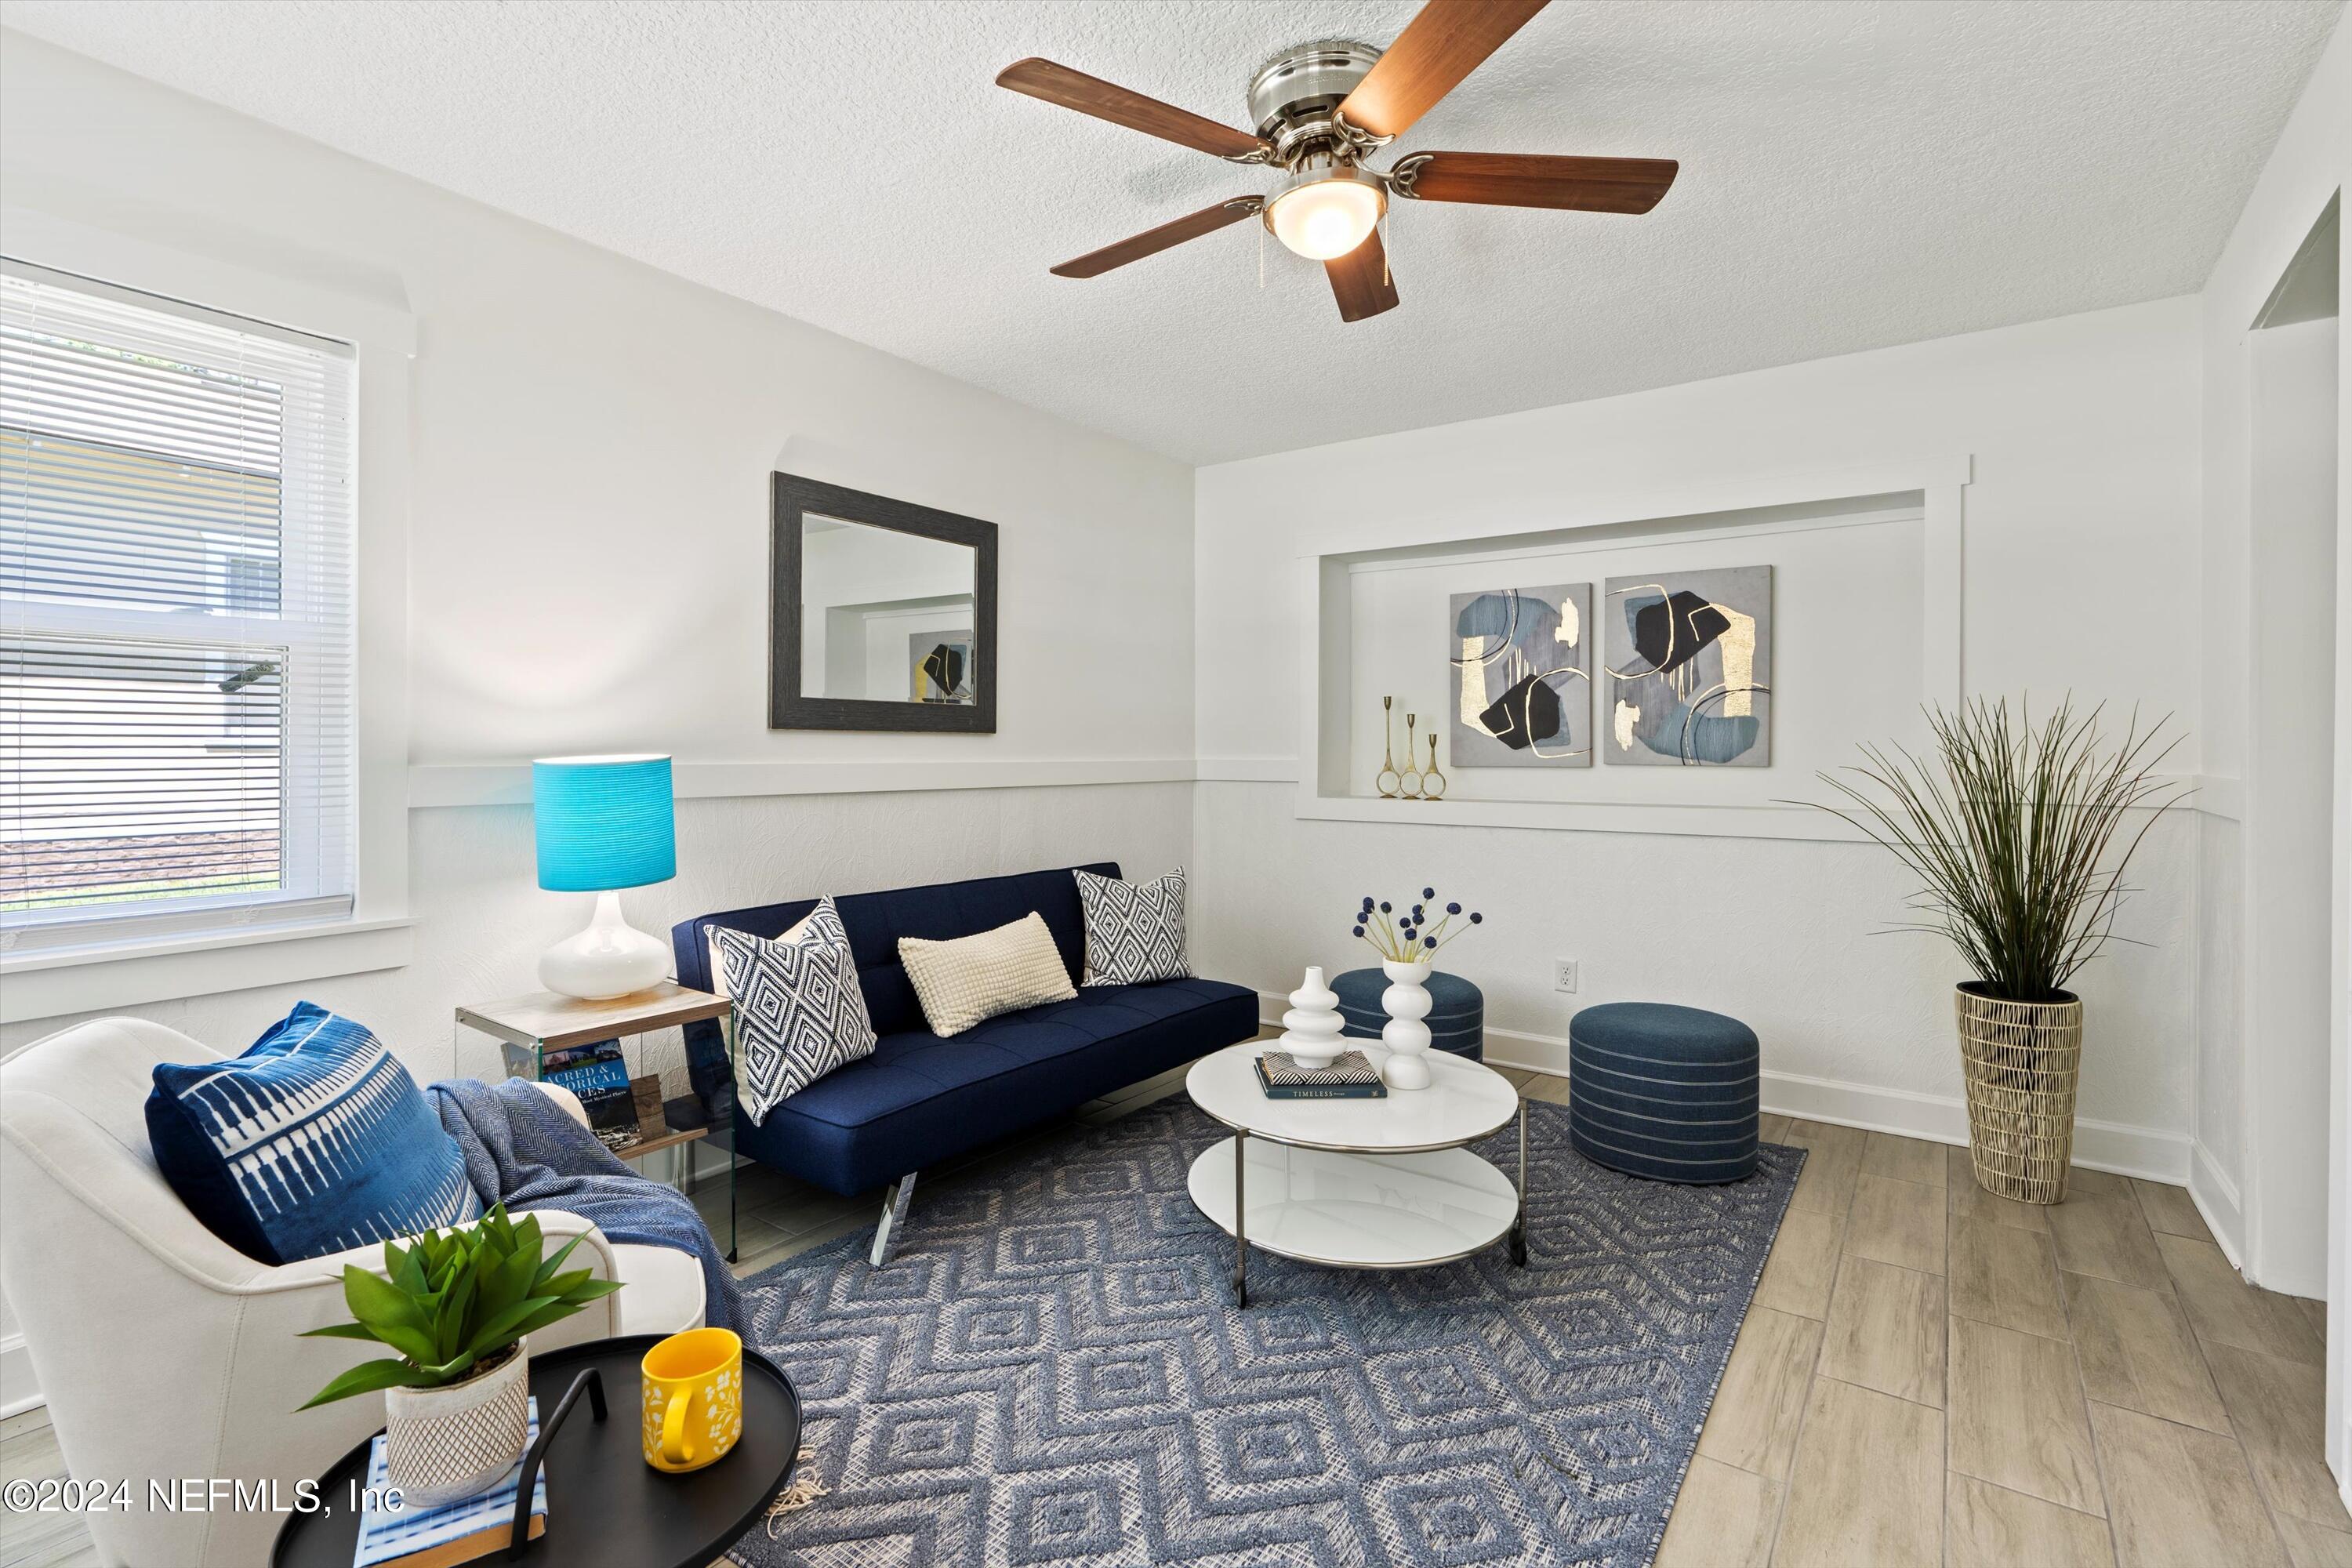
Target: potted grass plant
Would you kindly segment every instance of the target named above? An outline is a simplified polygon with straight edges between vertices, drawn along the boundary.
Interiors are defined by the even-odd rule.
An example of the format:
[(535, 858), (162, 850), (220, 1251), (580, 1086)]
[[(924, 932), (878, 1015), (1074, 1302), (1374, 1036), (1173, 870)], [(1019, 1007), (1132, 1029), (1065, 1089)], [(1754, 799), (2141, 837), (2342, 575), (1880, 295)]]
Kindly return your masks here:
[(362, 1363), (331, 1380), (302, 1409), (378, 1390), (386, 1392), (386, 1477), (410, 1507), (433, 1507), (479, 1492), (500, 1480), (521, 1458), (528, 1431), (527, 1336), (621, 1289), (620, 1282), (593, 1279), (591, 1269), (563, 1269), (579, 1237), (543, 1258), (541, 1229), (534, 1215), (513, 1223), (500, 1205), (477, 1226), (428, 1232), (384, 1246), (385, 1274), (347, 1265), (342, 1282), (352, 1321), (310, 1330), (305, 1336), (377, 1342), (399, 1353)]
[(2125, 869), (2160, 810), (2188, 793), (2154, 774), (2178, 741), (2162, 721), (2143, 732), (2136, 716), (2112, 746), (2099, 731), (2100, 709), (2078, 715), (2069, 700), (2037, 724), (2021, 702), (2014, 718), (2006, 700), (1975, 700), (1955, 713), (1929, 712), (1935, 744), (1927, 754), (1864, 746), (1865, 763), (1818, 776), (1844, 798), (1822, 806), (1897, 856), (1921, 884), (1912, 906), (1921, 917), (1898, 926), (1946, 936), (1974, 976), (1958, 984), (1955, 996), (1975, 1174), (1980, 1187), (2002, 1196), (2043, 1205), (2063, 1201), (2070, 1169), (2084, 1007), (2069, 983), (2115, 936)]

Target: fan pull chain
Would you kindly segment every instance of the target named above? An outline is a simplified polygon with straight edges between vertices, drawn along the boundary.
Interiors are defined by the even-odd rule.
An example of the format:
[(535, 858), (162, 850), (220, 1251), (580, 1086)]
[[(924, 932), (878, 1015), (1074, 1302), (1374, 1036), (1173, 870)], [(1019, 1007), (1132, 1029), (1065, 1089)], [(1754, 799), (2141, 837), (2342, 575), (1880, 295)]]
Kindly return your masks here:
[(1392, 258), (1391, 245), (1392, 235), (1392, 221), (1390, 208), (1384, 205), (1380, 221), (1381, 235), (1383, 253), (1383, 288), (1391, 286), (1391, 265)]
[(1262, 222), (1255, 226), (1257, 232), (1257, 255), (1258, 286), (1262, 292), (1265, 285), (1265, 226)]

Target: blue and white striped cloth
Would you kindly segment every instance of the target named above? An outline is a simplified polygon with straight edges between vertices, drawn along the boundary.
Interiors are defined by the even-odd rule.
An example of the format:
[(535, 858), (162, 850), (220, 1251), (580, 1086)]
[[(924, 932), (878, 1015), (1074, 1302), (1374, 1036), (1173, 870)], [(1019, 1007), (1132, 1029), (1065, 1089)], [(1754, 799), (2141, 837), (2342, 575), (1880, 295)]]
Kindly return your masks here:
[(1759, 1168), (1760, 1046), (1753, 1031), (1736, 1019), (1705, 1010), (1665, 1004), (1618, 1003), (1585, 1008), (1570, 1022), (1572, 1143), (1586, 1157), (1612, 1169), (1656, 1181), (1706, 1184), (1742, 1180)]

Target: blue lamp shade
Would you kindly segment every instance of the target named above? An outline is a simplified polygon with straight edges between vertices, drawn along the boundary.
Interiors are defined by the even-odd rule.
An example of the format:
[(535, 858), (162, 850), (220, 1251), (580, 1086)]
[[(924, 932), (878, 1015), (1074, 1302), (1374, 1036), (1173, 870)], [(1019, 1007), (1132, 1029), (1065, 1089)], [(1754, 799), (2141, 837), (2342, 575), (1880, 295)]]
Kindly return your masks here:
[(563, 757), (534, 761), (532, 767), (538, 876), (541, 889), (558, 891), (605, 891), (664, 881), (676, 876), (671, 758), (666, 755)]

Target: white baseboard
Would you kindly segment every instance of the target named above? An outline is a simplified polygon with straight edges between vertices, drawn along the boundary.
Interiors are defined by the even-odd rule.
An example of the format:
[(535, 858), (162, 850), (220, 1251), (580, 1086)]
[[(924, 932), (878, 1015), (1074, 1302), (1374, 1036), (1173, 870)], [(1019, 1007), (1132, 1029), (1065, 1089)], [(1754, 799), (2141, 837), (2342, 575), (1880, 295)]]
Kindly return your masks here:
[(2232, 1267), (2243, 1272), (2243, 1221), (2242, 1197), (2238, 1186), (2222, 1171), (2201, 1142), (2192, 1145), (2192, 1165), (2186, 1184), (2193, 1203), (2204, 1219), (2216, 1242)]
[[(1760, 1074), (1761, 1102), (1764, 1111), (1966, 1147), (1969, 1138), (1965, 1102), (1961, 1099), (1767, 1070)], [(2078, 1117), (2074, 1159), (2085, 1167), (2179, 1185), (2190, 1179), (2190, 1142), (2186, 1135)], [(1569, 1042), (1563, 1038), (1488, 1026), (1484, 1035), (1488, 1063), (1559, 1077), (1568, 1077)], [(1261, 1017), (1273, 1024), (1287, 1004), (1287, 997), (1261, 994)]]
[(37, 1387), (24, 1337), (20, 1332), (0, 1336), (0, 1419), (10, 1417), (44, 1403)]

